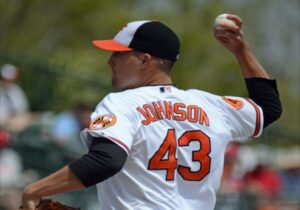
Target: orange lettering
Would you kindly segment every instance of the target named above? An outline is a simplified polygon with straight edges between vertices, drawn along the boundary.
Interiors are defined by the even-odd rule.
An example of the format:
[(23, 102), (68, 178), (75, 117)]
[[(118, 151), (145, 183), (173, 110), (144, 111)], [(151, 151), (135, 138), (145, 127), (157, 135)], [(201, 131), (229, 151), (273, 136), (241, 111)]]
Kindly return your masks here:
[(138, 111), (142, 114), (145, 119), (146, 120), (144, 120), (141, 122), (145, 125), (148, 125), (151, 121), (151, 120), (148, 115), (142, 108), (138, 107), (137, 110)]
[(205, 111), (201, 108), (200, 109), (200, 121), (199, 122), (202, 126), (204, 122), (206, 126), (209, 127), (209, 119)]
[(180, 121), (184, 121), (186, 118), (186, 112), (183, 110), (179, 108), (184, 108), (186, 107), (185, 104), (181, 103), (175, 103), (174, 106), (174, 112), (179, 115), (175, 116), (174, 115), (174, 119)]
[(165, 118), (169, 119), (169, 121), (172, 117), (173, 119), (174, 114), (172, 104), (173, 103), (169, 102), (164, 101), (165, 111)]
[(145, 119), (141, 122), (143, 123), (141, 124), (148, 125), (152, 122), (156, 122), (156, 121), (164, 119), (182, 121), (187, 120), (192, 123), (197, 123), (197, 122), (202, 125), (208, 126), (209, 128), (210, 124), (208, 116), (204, 110), (196, 105), (189, 105), (187, 106), (183, 103), (178, 103), (172, 104), (172, 102), (168, 101), (158, 101), (156, 102), (152, 102), (149, 104), (144, 104), (143, 107), (138, 107), (136, 111), (140, 112)]
[(195, 105), (190, 105), (187, 107), (188, 121), (191, 122), (197, 122), (198, 120), (198, 107)]
[(159, 120), (163, 119), (162, 112), (165, 116), (166, 115), (165, 111), (160, 101), (156, 102), (158, 103), (152, 102), (152, 104), (154, 107), (156, 111), (158, 118), (159, 119), (161, 119)]
[(152, 123), (153, 122), (154, 122), (158, 120), (158, 118), (153, 107), (152, 106), (148, 104), (144, 104), (143, 107), (149, 117)]

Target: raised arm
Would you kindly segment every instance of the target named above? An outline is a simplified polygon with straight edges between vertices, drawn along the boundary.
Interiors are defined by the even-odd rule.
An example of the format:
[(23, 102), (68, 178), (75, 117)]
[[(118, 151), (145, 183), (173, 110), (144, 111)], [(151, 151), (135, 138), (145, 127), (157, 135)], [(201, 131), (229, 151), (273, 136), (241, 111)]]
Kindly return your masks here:
[(236, 58), (239, 63), (242, 73), (245, 78), (265, 78), (269, 79), (269, 76), (257, 59), (250, 47), (248, 43), (244, 38), (242, 30), (242, 19), (235, 15), (228, 15), (227, 18), (235, 23), (235, 25), (231, 25), (227, 24), (221, 26), (222, 28), (215, 26), (214, 30), (215, 38), (226, 48), (235, 55)]
[(235, 56), (239, 64), (242, 73), (245, 79), (246, 84), (248, 91), (249, 97), (254, 101), (262, 108), (264, 116), (264, 127), (268, 126), (268, 125), (277, 120), (281, 116), (282, 110), (281, 103), (279, 97), (279, 93), (277, 89), (277, 85), (275, 80), (271, 80), (268, 74), (259, 62), (251, 49), (249, 44), (244, 38), (242, 30), (242, 22), (241, 18), (235, 15), (227, 15), (228, 22), (224, 21), (224, 19), (218, 22), (217, 23), (214, 28), (214, 35), (217, 40)]

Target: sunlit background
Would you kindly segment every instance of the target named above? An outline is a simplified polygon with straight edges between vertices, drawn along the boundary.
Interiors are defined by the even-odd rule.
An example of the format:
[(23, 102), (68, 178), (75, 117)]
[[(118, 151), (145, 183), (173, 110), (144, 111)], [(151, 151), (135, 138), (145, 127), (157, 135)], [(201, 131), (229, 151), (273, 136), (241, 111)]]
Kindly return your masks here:
[[(99, 51), (92, 46), (91, 41), (95, 39), (110, 39), (126, 23), (134, 20), (147, 19), (160, 20), (172, 28), (181, 39), (181, 54), (173, 72), (173, 82), (182, 89), (196, 88), (220, 95), (231, 95), (248, 96), (236, 59), (214, 39), (212, 29), (215, 17), (222, 13), (235, 13), (243, 19), (243, 30), (246, 38), (262, 64), (272, 77), (277, 79), (283, 110), (281, 119), (267, 128), (261, 137), (244, 145), (230, 145), (226, 154), (224, 172), (216, 206), (216, 210), (300, 210), (300, 101), (300, 4), (299, 0), (143, 0), (118, 0), (114, 1), (98, 0), (0, 0), (0, 65), (1, 71), (0, 100), (0, 210), (17, 209), (20, 203), (20, 193), (27, 184), (47, 175), (73, 160), (84, 152), (79, 137), (79, 131), (88, 124), (87, 117), (101, 99), (113, 90), (110, 83), (110, 71), (107, 65), (108, 53)], [(99, 209), (95, 189), (92, 187), (82, 191), (67, 193), (52, 197), (66, 203), (86, 209)], [(5, 107), (4, 101), (9, 97), (5, 93), (5, 87), (10, 85), (12, 97), (9, 107)]]

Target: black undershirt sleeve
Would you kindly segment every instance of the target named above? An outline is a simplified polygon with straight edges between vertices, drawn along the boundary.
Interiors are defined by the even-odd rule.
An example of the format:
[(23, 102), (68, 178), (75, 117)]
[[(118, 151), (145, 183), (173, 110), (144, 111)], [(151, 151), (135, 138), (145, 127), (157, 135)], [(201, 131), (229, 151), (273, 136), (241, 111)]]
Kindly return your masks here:
[(282, 110), (281, 101), (280, 103), (279, 94), (277, 87), (276, 80), (272, 80), (263, 78), (247, 78), (249, 79), (245, 79), (247, 90), (248, 88), (249, 98), (250, 98), (257, 104), (261, 107), (263, 111), (264, 121), (264, 128), (266, 127), (273, 122), (277, 120), (281, 116)]
[(96, 184), (114, 175), (121, 170), (127, 158), (127, 154), (124, 149), (119, 146), (113, 142), (103, 137), (93, 138), (88, 154), (83, 155), (82, 157), (76, 160), (68, 165), (70, 169), (81, 182), (85, 187), (88, 187)]

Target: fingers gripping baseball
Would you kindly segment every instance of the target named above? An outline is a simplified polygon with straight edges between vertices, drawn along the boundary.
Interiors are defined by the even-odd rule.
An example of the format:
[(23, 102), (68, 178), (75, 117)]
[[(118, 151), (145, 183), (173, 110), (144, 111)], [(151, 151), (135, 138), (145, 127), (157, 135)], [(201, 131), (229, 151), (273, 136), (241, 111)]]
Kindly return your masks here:
[(231, 52), (236, 53), (243, 48), (246, 43), (243, 36), (242, 27), (242, 19), (235, 15), (225, 14), (224, 14), (218, 16), (215, 21), (214, 30), (214, 35), (217, 40), (226, 48), (231, 51)]

